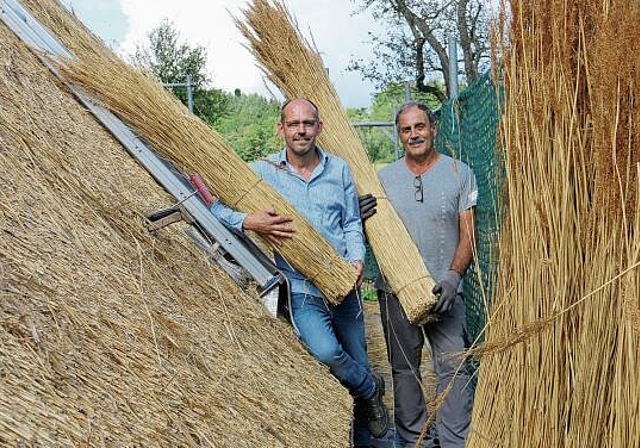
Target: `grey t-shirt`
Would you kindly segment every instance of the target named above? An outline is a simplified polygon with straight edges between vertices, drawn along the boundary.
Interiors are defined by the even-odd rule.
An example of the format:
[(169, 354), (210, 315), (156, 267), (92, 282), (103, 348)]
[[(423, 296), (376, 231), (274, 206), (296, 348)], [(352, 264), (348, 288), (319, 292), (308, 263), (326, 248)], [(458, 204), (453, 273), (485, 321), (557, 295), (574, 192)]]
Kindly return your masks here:
[[(388, 199), (394, 207), (416, 245), (430, 273), (436, 281), (440, 280), (450, 267), (459, 241), (459, 214), (475, 206), (477, 201), (477, 189), (475, 176), (469, 167), (464, 163), (441, 153), (439, 160), (425, 173), (421, 176), (423, 203), (416, 200), (416, 175), (412, 173), (406, 165), (404, 157), (380, 170), (378, 174)], [(379, 275), (375, 283), (376, 288), (391, 291)]]

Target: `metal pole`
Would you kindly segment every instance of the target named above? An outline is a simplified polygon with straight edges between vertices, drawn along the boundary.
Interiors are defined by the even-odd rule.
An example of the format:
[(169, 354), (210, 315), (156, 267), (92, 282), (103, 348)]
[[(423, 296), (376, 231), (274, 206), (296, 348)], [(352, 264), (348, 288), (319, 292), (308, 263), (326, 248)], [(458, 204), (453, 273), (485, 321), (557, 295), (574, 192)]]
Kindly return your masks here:
[(173, 88), (178, 87), (185, 87), (187, 91), (187, 105), (191, 113), (195, 112), (194, 111), (193, 90), (193, 85), (191, 75), (187, 74), (186, 82), (178, 83), (163, 83), (162, 85), (165, 87), (169, 87)]
[(394, 106), (393, 111), (393, 117), (394, 119), (393, 124), (395, 140), (394, 141), (394, 160), (396, 160), (397, 161), (400, 157), (400, 151), (399, 138), (397, 126), (395, 122), (395, 117), (397, 113), (398, 109), (398, 108)]
[(187, 88), (187, 95), (188, 107), (192, 115), (194, 111), (193, 96), (192, 79), (190, 74), (187, 74), (186, 86)]
[(411, 89), (410, 81), (408, 80), (407, 79), (404, 83), (405, 102), (408, 102), (412, 100)]
[(458, 95), (458, 83), (457, 42), (454, 36), (450, 35), (448, 38), (449, 67), (449, 73), (448, 73), (450, 92), (450, 98), (456, 98)]

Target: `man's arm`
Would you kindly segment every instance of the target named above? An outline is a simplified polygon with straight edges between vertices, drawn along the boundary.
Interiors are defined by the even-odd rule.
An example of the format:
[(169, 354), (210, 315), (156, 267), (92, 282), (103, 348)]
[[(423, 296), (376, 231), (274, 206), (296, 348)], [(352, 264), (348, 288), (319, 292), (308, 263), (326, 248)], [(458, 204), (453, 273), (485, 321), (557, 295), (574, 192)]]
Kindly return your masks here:
[(432, 292), (438, 296), (438, 300), (433, 309), (434, 313), (444, 313), (449, 311), (453, 307), (459, 284), (468, 267), (473, 259), (475, 238), (474, 215), (473, 208), (470, 208), (460, 213), (459, 218), (459, 239), (453, 259), (449, 269), (444, 276), (434, 287)]
[(231, 227), (233, 227), (240, 231), (243, 231), (243, 225), (245, 218), (248, 215), (245, 213), (239, 212), (231, 208), (220, 202), (220, 200), (215, 200), (212, 204), (210, 208), (211, 213), (220, 221)]
[(477, 182), (472, 170), (462, 163), (462, 165), (466, 170), (462, 170), (461, 181), (461, 188), (459, 200), (459, 241), (450, 268), (461, 276), (463, 276), (473, 259), (475, 248), (475, 223), (474, 208), (477, 203), (478, 193)]
[(223, 204), (217, 200), (211, 207), (211, 213), (222, 222), (241, 231), (251, 230), (272, 243), (276, 246), (281, 246), (284, 240), (292, 237), (296, 230), (293, 226), (293, 218), (290, 216), (279, 215), (274, 209), (270, 208), (251, 213), (241, 213)]
[(241, 231), (250, 230), (255, 232), (276, 246), (280, 246), (284, 240), (293, 236), (295, 229), (292, 224), (293, 218), (290, 216), (279, 215), (273, 208), (269, 208), (248, 214), (236, 211), (218, 201), (211, 206), (211, 213), (218, 219), (228, 225), (236, 228)]
[(254, 231), (273, 244), (277, 247), (282, 245), (285, 239), (291, 238), (296, 231), (292, 224), (293, 220), (291, 216), (280, 215), (272, 208), (268, 208), (263, 210), (245, 215), (243, 226), (244, 229)]
[(455, 271), (461, 276), (463, 276), (473, 259), (475, 243), (475, 228), (474, 209), (471, 208), (459, 214), (459, 240), (450, 269)]
[[(211, 212), (221, 221), (241, 231), (248, 230), (254, 231), (277, 247), (281, 245), (285, 239), (291, 238), (296, 231), (292, 224), (293, 218), (290, 216), (279, 215), (273, 208), (268, 208), (252, 213), (245, 213), (239, 212), (223, 204), (219, 201), (215, 201), (210, 208)], [(253, 162), (251, 165), (252, 170), (260, 177), (264, 177), (264, 168), (269, 165), (263, 163)]]

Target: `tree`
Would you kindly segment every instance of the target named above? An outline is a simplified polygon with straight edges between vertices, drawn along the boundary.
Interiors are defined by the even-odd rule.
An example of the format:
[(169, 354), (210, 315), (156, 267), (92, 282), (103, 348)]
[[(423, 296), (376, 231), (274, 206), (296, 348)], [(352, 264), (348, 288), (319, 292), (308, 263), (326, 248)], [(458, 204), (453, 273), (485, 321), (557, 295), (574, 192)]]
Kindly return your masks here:
[(216, 128), (239, 156), (244, 160), (248, 162), (256, 160), (282, 149), (283, 141), (276, 132), (275, 125), (280, 118), (280, 104), (274, 100), (269, 100), (256, 94), (244, 95), (237, 91), (230, 95), (229, 112), (217, 122)]
[(351, 61), (349, 69), (361, 72), (365, 78), (371, 80), (381, 89), (388, 84), (400, 82), (408, 78), (415, 79), (415, 87), (419, 92), (431, 95), (441, 103), (450, 96), (451, 88), (447, 74), (450, 64), (447, 43), (449, 35), (455, 36), (462, 54), (462, 72), (468, 84), (476, 79), (489, 57), (489, 14), (486, 0), (352, 0), (360, 6), (360, 13), (369, 10), (375, 19), (386, 24), (388, 28), (383, 36), (372, 36), (375, 56), (371, 62), (366, 63), (362, 60)]
[[(171, 22), (165, 19), (160, 25), (151, 31), (148, 35), (149, 42), (144, 45), (138, 45), (134, 54), (130, 56), (131, 62), (137, 67), (155, 77), (165, 84), (185, 83), (189, 75), (193, 89), (194, 113), (208, 123), (213, 124), (225, 113), (228, 103), (228, 96), (218, 89), (209, 88), (210, 80), (206, 68), (207, 56), (205, 47), (199, 46), (191, 47), (188, 43), (180, 42), (178, 33)], [(187, 87), (170, 87), (183, 104), (187, 105)]]
[[(383, 162), (389, 162), (393, 160), (393, 143), (380, 129), (376, 127), (359, 126), (355, 128), (357, 132), (369, 159), (372, 163)], [(374, 114), (365, 108), (348, 108), (346, 112), (351, 123), (362, 123), (374, 121)]]
[[(381, 92), (378, 92), (375, 96), (371, 107), (366, 109), (346, 109), (351, 122), (386, 122), (391, 124), (383, 130), (379, 127), (358, 127), (357, 131), (371, 161), (375, 164), (384, 164), (394, 161), (400, 154), (401, 149), (397, 143), (396, 132), (392, 124), (396, 113), (399, 108), (405, 101), (405, 88), (404, 83), (388, 83)], [(439, 106), (439, 102), (431, 95), (414, 90), (411, 93), (413, 99), (424, 102), (434, 109)], [(442, 89), (442, 84), (436, 84)]]

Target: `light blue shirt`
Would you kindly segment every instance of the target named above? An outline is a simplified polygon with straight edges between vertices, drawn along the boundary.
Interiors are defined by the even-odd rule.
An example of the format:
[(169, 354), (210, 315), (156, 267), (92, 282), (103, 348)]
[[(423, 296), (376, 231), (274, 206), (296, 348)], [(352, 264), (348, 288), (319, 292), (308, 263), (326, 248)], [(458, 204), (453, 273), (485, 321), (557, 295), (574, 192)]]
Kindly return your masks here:
[[(255, 161), (251, 166), (255, 173), (282, 195), (331, 245), (337, 253), (351, 262), (364, 260), (365, 252), (364, 239), (359, 211), (357, 195), (350, 171), (346, 163), (340, 158), (317, 149), (320, 162), (307, 181), (287, 164), (286, 148), (279, 153), (269, 155), (266, 160)], [(286, 275), (290, 282), (291, 292), (311, 294), (322, 298), (321, 292), (304, 275), (292, 268), (277, 251), (274, 259), (279, 269)], [(246, 213), (237, 212), (216, 200), (211, 207), (212, 213), (220, 220), (242, 231)]]

